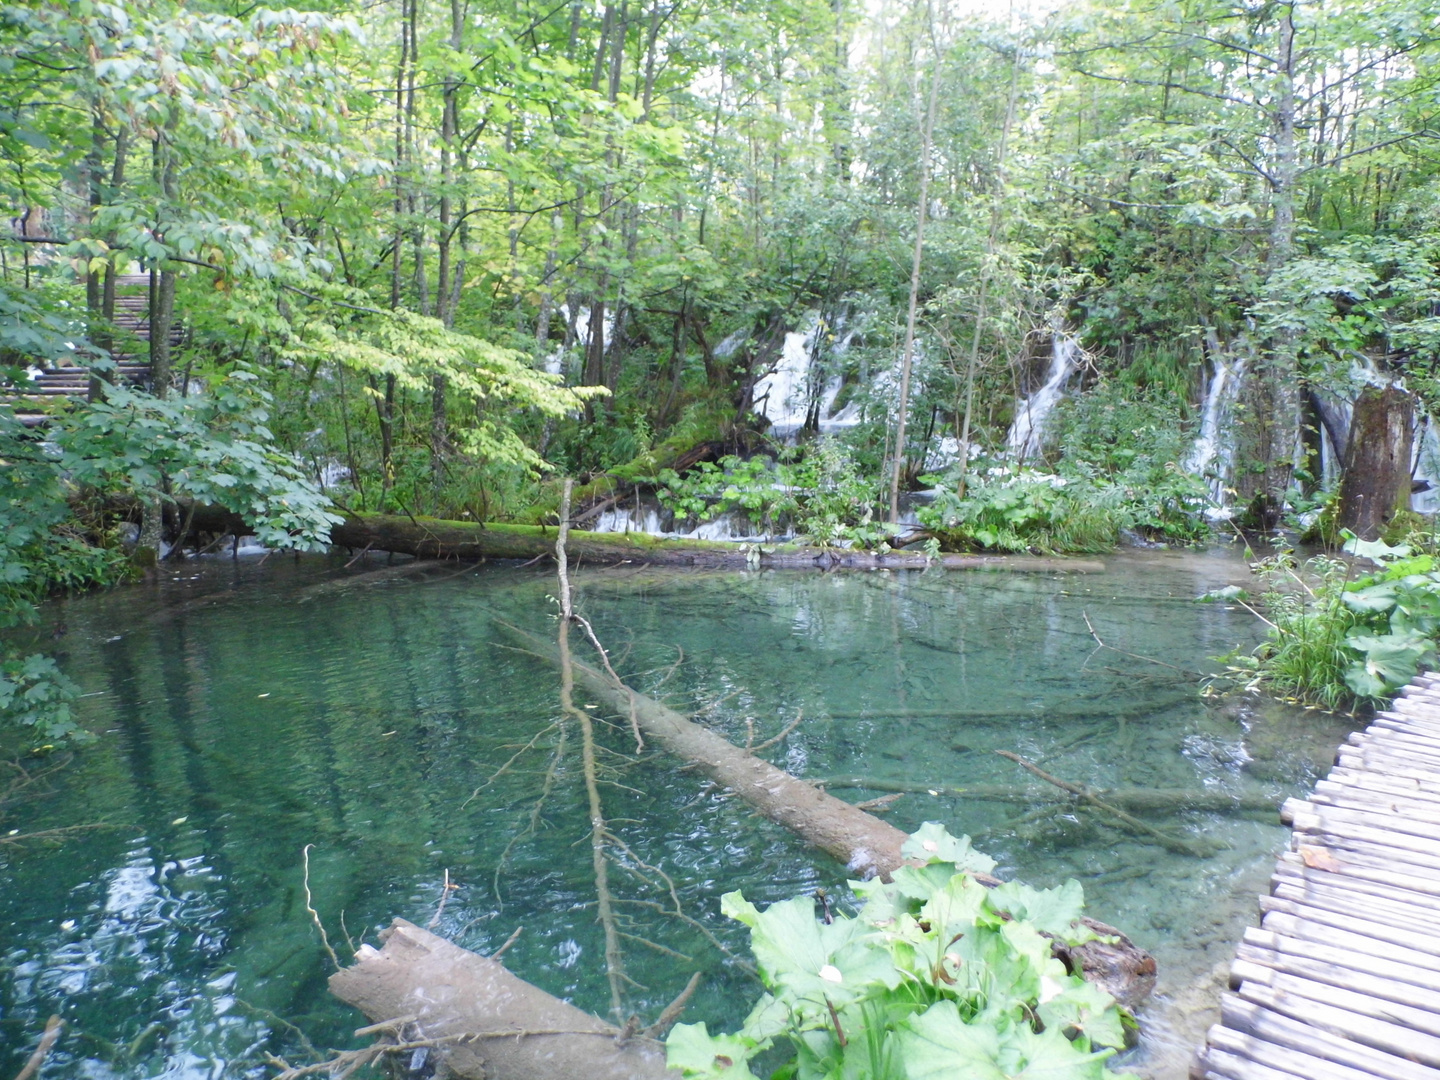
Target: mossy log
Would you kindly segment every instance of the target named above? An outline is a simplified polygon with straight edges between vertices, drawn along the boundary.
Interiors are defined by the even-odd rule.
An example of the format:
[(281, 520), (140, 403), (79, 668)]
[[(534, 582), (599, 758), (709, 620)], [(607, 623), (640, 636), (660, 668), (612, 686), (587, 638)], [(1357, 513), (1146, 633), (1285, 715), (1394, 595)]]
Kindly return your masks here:
[[(611, 679), (605, 672), (572, 660), (571, 665), (576, 683), (620, 716), (633, 717), (642, 732), (667, 750), (696, 765), (716, 783), (735, 792), (767, 818), (786, 827), (810, 845), (829, 853), (856, 875), (887, 877), (907, 861), (901, 851), (907, 834), (868, 813), (776, 767), (655, 700)], [(1150, 994), (1157, 973), (1153, 958), (1113, 927), (1086, 918), (1087, 925), (1114, 942), (1093, 941), (1073, 950), (1056, 949), (1068, 965), (1133, 1009)], [(556, 666), (562, 663), (557, 646), (547, 640), (506, 624), (498, 624), (518, 646)], [(975, 878), (992, 887), (1000, 880), (978, 873)]]
[[(1097, 560), (1046, 557), (948, 554), (932, 561), (920, 552), (874, 553), (848, 549), (823, 549), (791, 544), (743, 545), (728, 542), (662, 538), (641, 534), (598, 533), (572, 529), (569, 533), (569, 552), (577, 564), (607, 565), (628, 564), (730, 568), (859, 569), (923, 569), (933, 566), (956, 570), (990, 570), (1021, 573), (1104, 572), (1104, 563)], [(424, 557), (468, 560), (491, 559), (532, 559), (553, 554), (557, 528), (542, 525), (486, 524), (386, 515), (353, 515), (331, 530), (332, 543), (357, 550), (367, 548)]]

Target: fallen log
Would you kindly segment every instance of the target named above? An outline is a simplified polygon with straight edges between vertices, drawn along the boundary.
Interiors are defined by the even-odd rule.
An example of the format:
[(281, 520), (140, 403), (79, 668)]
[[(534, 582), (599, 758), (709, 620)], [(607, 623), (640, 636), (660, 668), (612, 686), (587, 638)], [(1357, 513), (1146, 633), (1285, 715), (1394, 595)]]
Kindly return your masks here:
[(404, 1037), (410, 1042), (431, 1042), (442, 1048), (448, 1073), (470, 1080), (555, 1080), (566, 1077), (602, 1080), (678, 1080), (679, 1072), (666, 1069), (663, 1043), (639, 1035), (626, 1038), (621, 1030), (511, 974), (499, 961), (475, 954), (398, 917), (382, 935), (383, 949), (361, 945), (355, 964), (329, 977), (330, 993), (360, 1010), (374, 1022), (403, 1021)]
[[(1268, 797), (1231, 795), (1219, 791), (1132, 788), (1124, 789), (1095, 790), (1094, 794), (1125, 810), (1177, 813), (1196, 811), (1227, 813), (1263, 812), (1272, 814), (1278, 812), (1279, 802)], [(1074, 802), (1076, 797), (1060, 791), (1034, 790), (1002, 785), (950, 785), (921, 783), (860, 776), (838, 776), (815, 781), (818, 786), (830, 789), (854, 789), (1025, 804)]]
[[(894, 826), (778, 768), (653, 699), (609, 678), (605, 673), (572, 659), (570, 664), (576, 683), (619, 715), (633, 717), (644, 735), (669, 751), (699, 766), (714, 782), (735, 792), (768, 819), (784, 826), (811, 845), (829, 853), (856, 875), (887, 877), (906, 862), (901, 850), (908, 836)], [(1152, 991), (1156, 975), (1155, 960), (1113, 927), (1087, 918), (1083, 921), (1097, 934), (1117, 939), (1113, 942), (1093, 941), (1072, 950), (1056, 949), (1064, 962), (1132, 1009)], [(526, 651), (558, 667), (562, 662), (558, 648), (547, 640), (501, 622), (499, 626)], [(989, 875), (975, 874), (976, 879), (991, 887), (1001, 883)]]
[[(932, 566), (954, 570), (986, 570), (1023, 573), (1104, 572), (1104, 562), (1060, 557), (947, 554), (931, 561), (922, 552), (872, 552), (850, 549), (815, 548), (792, 544), (744, 545), (729, 542), (666, 538), (634, 533), (598, 533), (571, 529), (568, 539), (569, 554), (576, 562), (597, 565), (639, 564), (746, 569), (924, 569)], [(558, 530), (553, 526), (458, 522), (439, 519), (367, 514), (350, 516), (331, 530), (332, 543), (357, 550), (367, 548), (430, 558), (469, 559), (531, 559), (552, 554)]]

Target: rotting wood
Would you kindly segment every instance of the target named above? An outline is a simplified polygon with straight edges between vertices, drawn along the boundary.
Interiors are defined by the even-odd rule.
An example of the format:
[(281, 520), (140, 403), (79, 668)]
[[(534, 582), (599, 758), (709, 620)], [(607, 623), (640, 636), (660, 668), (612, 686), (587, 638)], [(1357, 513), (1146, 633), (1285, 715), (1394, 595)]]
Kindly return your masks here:
[[(445, 1065), (453, 1075), (470, 1080), (554, 1080), (558, 1077), (584, 1077), (589, 1080), (678, 1080), (678, 1072), (666, 1070), (663, 1045), (639, 1036), (620, 1042), (621, 1030), (519, 979), (498, 962), (466, 950), (401, 918), (382, 934), (383, 949), (361, 946), (356, 963), (330, 976), (329, 991), (376, 1022), (410, 1015), (414, 1029), (427, 1039), (452, 1038), (458, 1040), (445, 1048)], [(471, 1042), (458, 1041), (464, 1035), (484, 1036)]]
[[(659, 537), (636, 533), (600, 533), (570, 529), (570, 555), (590, 566), (639, 565), (735, 569), (832, 569), (992, 571), (1006, 573), (1104, 573), (1103, 560), (1078, 557), (949, 553), (932, 560), (922, 552), (810, 547), (791, 543), (756, 544)], [(556, 526), (473, 522), (395, 515), (351, 514), (331, 529), (331, 543), (348, 549), (413, 555), (420, 558), (477, 561), (484, 559), (536, 560), (553, 556)], [(190, 540), (201, 535), (246, 534), (251, 530), (244, 517), (221, 507), (181, 502), (182, 513), (193, 511)], [(108, 501), (102, 512), (112, 519), (133, 519), (140, 510), (134, 499)]]

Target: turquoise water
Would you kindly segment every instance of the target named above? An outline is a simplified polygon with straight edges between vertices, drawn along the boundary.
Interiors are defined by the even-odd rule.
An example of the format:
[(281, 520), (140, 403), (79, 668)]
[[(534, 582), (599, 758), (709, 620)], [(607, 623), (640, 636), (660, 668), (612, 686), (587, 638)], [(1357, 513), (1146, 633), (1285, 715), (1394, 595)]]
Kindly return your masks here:
[[(52, 605), (65, 669), (85, 690), (84, 718), (101, 740), (43, 783), (50, 795), (10, 807), (2, 830), (102, 824), (55, 847), (0, 848), (0, 1076), (13, 1075), (52, 1011), (70, 1023), (43, 1073), (48, 1078), (262, 1076), (267, 1053), (298, 1062), (330, 1047), (349, 1046), (361, 1018), (325, 993), (330, 964), (306, 908), (301, 851), (309, 845), (312, 901), (342, 959), (395, 916), (430, 923), (448, 880), (455, 883), (436, 928), (466, 947), (490, 952), (523, 926), (506, 960), (519, 975), (598, 1013), (608, 1009), (577, 733), (561, 728), (556, 673), (504, 644), (493, 619), (553, 634), (553, 576), (541, 567), (434, 568), (409, 575), (317, 559), (191, 563), (156, 583)], [(1018, 802), (901, 796), (887, 813), (903, 829), (933, 818), (975, 836), (1005, 873), (1040, 885), (1080, 877), (1095, 915), (1121, 927), (1159, 958), (1163, 990), (1176, 999), (1230, 951), (1284, 834), (1273, 813), (1144, 813), (1153, 824), (1215, 845), (1212, 858), (1178, 856), (1085, 811), (1044, 802), (1054, 791), (991, 751), (1013, 750), (1063, 778), (1091, 786), (1219, 791), (1278, 802), (1310, 786), (1344, 732), (1335, 722), (1271, 707), (1206, 704), (1196, 690), (1208, 658), (1258, 639), (1254, 616), (1191, 599), (1246, 575), (1244, 563), (1224, 552), (1125, 554), (1099, 575), (578, 572), (577, 599), (627, 679), (741, 743), (771, 737), (800, 715), (799, 727), (766, 755), (799, 775), (1009, 788)], [(844, 883), (844, 869), (650, 750), (638, 760), (624, 724), (600, 725), (603, 805), (619, 839), (610, 874), (626, 937), (627, 1011), (652, 1018), (698, 970), (705, 978), (687, 1018), (736, 1024), (758, 989), (729, 953), (744, 953), (745, 936), (718, 914), (719, 895), (737, 887), (759, 903)], [(1161, 994), (1140, 1062), (1161, 1076), (1188, 1031)], [(839, 789), (853, 801), (883, 792)]]

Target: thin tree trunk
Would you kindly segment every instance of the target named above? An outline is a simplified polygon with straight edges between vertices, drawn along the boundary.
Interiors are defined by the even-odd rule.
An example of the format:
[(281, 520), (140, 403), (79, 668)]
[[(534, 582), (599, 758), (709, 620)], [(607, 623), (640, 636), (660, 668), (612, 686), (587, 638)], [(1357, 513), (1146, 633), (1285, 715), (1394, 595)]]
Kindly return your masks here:
[(966, 491), (975, 384), (982, 331), (988, 314), (987, 307), (989, 288), (1002, 217), (1009, 139), (1013, 124), (1017, 99), (1019, 56), (1018, 47), (1012, 55), (1011, 80), (998, 155), (995, 190), (992, 198), (990, 220), (985, 249), (985, 261), (981, 271), (975, 319), (966, 366), (964, 407), (959, 449), (958, 492), (963, 499)]
[[(1249, 381), (1245, 415), (1241, 424), (1236, 487), (1253, 526), (1267, 529), (1276, 524), (1292, 477), (1299, 420), (1298, 346), (1294, 333), (1284, 329), (1273, 336), (1264, 353), (1257, 376)], [(1298, 170), (1296, 138), (1295, 35), (1293, 3), (1281, 3), (1278, 31), (1276, 80), (1278, 85), (1273, 129), (1275, 160), (1271, 176), (1272, 219), (1265, 268), (1267, 279), (1273, 282), (1292, 259), (1295, 236), (1295, 189)]]
[(899, 490), (906, 465), (905, 442), (921, 271), (923, 262), (925, 224), (926, 220), (933, 130), (940, 76), (940, 58), (937, 51), (932, 61), (931, 80), (927, 110), (923, 121), (919, 191), (916, 218), (916, 233), (909, 290), (906, 331), (902, 355), (899, 412), (894, 449), (894, 457), (889, 499), (889, 521), (893, 524), (899, 520)]

